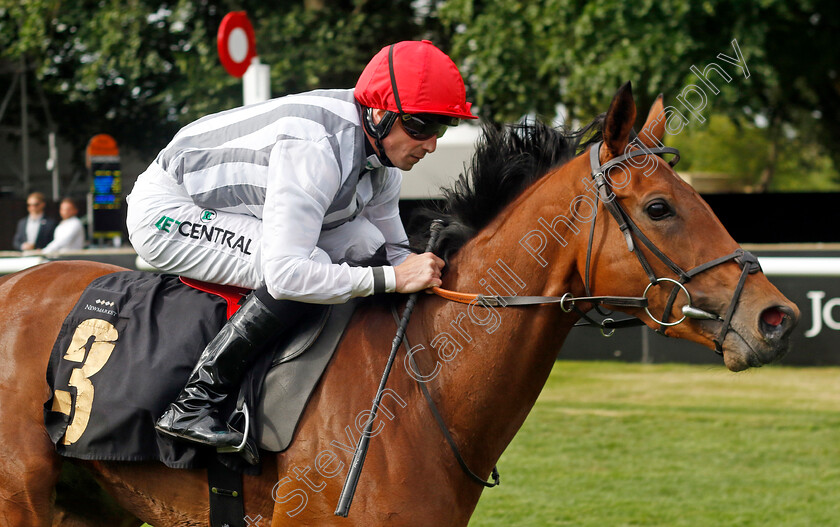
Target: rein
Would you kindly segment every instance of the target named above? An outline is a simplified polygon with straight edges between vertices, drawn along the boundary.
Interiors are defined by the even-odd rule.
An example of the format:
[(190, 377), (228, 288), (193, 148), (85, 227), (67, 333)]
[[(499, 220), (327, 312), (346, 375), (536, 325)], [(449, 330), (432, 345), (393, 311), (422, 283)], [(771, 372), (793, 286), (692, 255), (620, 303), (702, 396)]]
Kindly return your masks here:
[[(740, 248), (730, 253), (685, 271), (657, 247), (638, 227), (609, 191), (606, 175), (608, 170), (635, 156), (671, 154), (675, 156), (669, 163), (672, 168), (679, 160), (679, 150), (670, 147), (644, 148), (628, 152), (601, 165), (599, 155), (602, 141), (591, 145), (590, 154), (591, 175), (597, 189), (595, 212), (588, 240), (584, 280), (585, 296), (575, 297), (568, 292), (561, 296), (507, 296), (466, 293), (433, 287), (429, 291), (443, 299), (464, 304), (478, 304), (484, 307), (516, 307), (553, 304), (559, 304), (564, 313), (574, 311), (588, 322), (579, 325), (593, 325), (599, 327), (605, 336), (611, 336), (616, 328), (643, 325), (642, 321), (636, 318), (617, 320), (608, 317), (599, 322), (589, 317), (576, 303), (591, 303), (604, 316), (609, 315), (600, 311), (599, 306), (628, 307), (642, 308), (649, 317), (660, 326), (656, 331), (663, 334), (667, 327), (674, 326), (690, 318), (722, 321), (721, 329), (714, 340), (715, 351), (722, 355), (722, 345), (731, 326), (731, 321), (748, 275), (762, 270), (756, 257)], [(592, 296), (589, 284), (591, 260), (598, 201), (602, 201), (622, 231), (629, 251), (635, 254), (650, 282), (640, 297), (610, 296)], [(684, 284), (696, 275), (733, 260), (743, 269), (724, 317), (692, 306), (690, 294)], [(475, 482), (486, 487), (499, 485), (499, 473), (494, 465), (492, 472), (492, 484), (475, 474), (466, 464), (425, 383), (418, 379), (418, 384), (437, 423), (462, 470)], [(664, 282), (670, 282), (673, 286), (660, 321), (649, 310), (648, 291)], [(657, 277), (645, 254), (639, 249), (637, 241), (641, 242), (648, 250), (679, 278)], [(683, 317), (675, 322), (667, 321), (680, 290), (685, 294), (687, 302), (682, 308)], [(401, 324), (395, 305), (391, 307), (396, 323)], [(417, 369), (413, 356), (408, 354), (413, 367)], [(406, 338), (402, 343), (410, 348)]]
[[(645, 324), (641, 320), (633, 318), (616, 321), (609, 317), (599, 322), (592, 319), (576, 306), (576, 302), (593, 303), (597, 311), (604, 316), (610, 315), (599, 310), (600, 305), (643, 308), (647, 314), (659, 327), (656, 331), (661, 334), (669, 327), (682, 323), (686, 318), (722, 321), (721, 329), (714, 339), (716, 353), (722, 355), (724, 339), (731, 328), (731, 321), (748, 275), (761, 271), (757, 258), (751, 253), (740, 248), (730, 253), (685, 271), (657, 247), (638, 227), (611, 193), (605, 176), (610, 169), (617, 166), (624, 168), (623, 162), (635, 156), (668, 154), (676, 156), (668, 162), (672, 168), (679, 160), (679, 150), (671, 147), (643, 148), (628, 152), (601, 165), (599, 154), (603, 141), (599, 141), (591, 146), (589, 155), (591, 175), (597, 190), (595, 213), (593, 218), (588, 241), (584, 280), (585, 296), (575, 297), (568, 293), (560, 297), (542, 296), (503, 296), (463, 293), (435, 287), (430, 289), (433, 293), (447, 300), (468, 304), (476, 303), (488, 307), (512, 307), (559, 303), (564, 312), (575, 311), (588, 322), (575, 324), (600, 327), (604, 336), (611, 336), (616, 328)], [(589, 285), (591, 261), (595, 224), (597, 220), (597, 201), (602, 201), (622, 231), (629, 251), (635, 254), (650, 282), (640, 297), (603, 296), (592, 296)], [(684, 284), (696, 275), (733, 259), (741, 268), (742, 272), (728, 308), (724, 316), (697, 308), (691, 304), (691, 297)], [(665, 282), (673, 283), (673, 287), (667, 301), (661, 321), (649, 311), (647, 295), (651, 288)], [(647, 258), (637, 245), (637, 240), (677, 276), (677, 280), (665, 277), (657, 277)], [(681, 308), (683, 317), (674, 322), (667, 321), (680, 290), (685, 294), (687, 303)]]
[[(482, 478), (473, 472), (466, 463), (461, 454), (455, 442), (426, 385), (425, 381), (415, 378), (422, 392), (431, 412), (459, 465), (465, 474), (470, 477), (473, 481), (487, 488), (491, 488), (500, 485), (500, 475), (495, 464), (491, 473), (492, 483)], [(420, 371), (412, 353), (408, 353), (411, 347), (407, 336), (403, 336), (403, 343), (412, 366), (416, 372)], [(391, 309), (395, 321), (399, 326), (400, 318), (397, 312), (396, 304), (392, 304)]]
[(576, 323), (575, 326), (595, 326), (600, 328), (603, 335), (608, 338), (613, 335), (615, 329), (643, 325), (642, 321), (636, 318), (632, 318), (617, 320), (608, 317), (599, 322), (590, 317), (582, 310), (576, 306), (576, 302), (594, 303), (596, 305), (608, 305), (618, 307), (635, 307), (647, 309), (648, 302), (646, 297), (596, 296), (574, 297), (569, 292), (560, 297), (552, 296), (504, 296), (464, 293), (443, 289), (439, 287), (431, 287), (432, 293), (447, 300), (467, 304), (478, 304), (484, 307), (510, 307), (552, 304), (559, 303), (563, 311), (567, 313), (573, 310), (588, 322)]

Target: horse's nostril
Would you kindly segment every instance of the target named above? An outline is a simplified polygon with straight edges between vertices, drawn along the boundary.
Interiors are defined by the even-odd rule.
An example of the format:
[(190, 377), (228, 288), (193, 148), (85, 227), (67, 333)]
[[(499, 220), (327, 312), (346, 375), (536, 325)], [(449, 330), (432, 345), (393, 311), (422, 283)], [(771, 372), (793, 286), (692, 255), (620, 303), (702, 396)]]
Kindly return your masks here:
[(797, 320), (797, 316), (794, 310), (787, 306), (779, 305), (768, 308), (761, 312), (759, 323), (759, 328), (764, 337), (775, 340), (780, 340), (789, 336), (796, 324)]
[(763, 311), (761, 315), (761, 320), (769, 326), (774, 328), (780, 326), (784, 321), (786, 314), (782, 310), (777, 307), (773, 307)]

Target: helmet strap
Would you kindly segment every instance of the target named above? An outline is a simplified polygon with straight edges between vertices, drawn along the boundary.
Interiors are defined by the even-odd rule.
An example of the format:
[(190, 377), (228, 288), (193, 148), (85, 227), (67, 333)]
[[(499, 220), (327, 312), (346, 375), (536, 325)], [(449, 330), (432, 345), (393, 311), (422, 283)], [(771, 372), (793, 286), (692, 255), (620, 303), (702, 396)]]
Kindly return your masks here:
[(387, 111), (379, 123), (375, 123), (373, 119), (373, 112), (372, 108), (364, 107), (362, 120), (365, 129), (373, 139), (377, 152), (377, 157), (384, 166), (393, 167), (394, 165), (387, 156), (383, 145), (381, 141), (389, 134), (398, 116), (403, 113), (397, 87), (393, 63), (393, 54), (395, 43), (389, 47), (388, 58), (390, 79), (398, 112)]
[(375, 123), (373, 117), (373, 109), (368, 107), (363, 107), (362, 123), (366, 132), (373, 138), (377, 157), (384, 166), (393, 167), (394, 165), (387, 156), (382, 141), (390, 132), (398, 116), (395, 112), (386, 111), (379, 123)]
[(375, 139), (375, 144), (377, 151), (377, 156), (380, 161), (384, 166), (389, 167), (395, 167), (391, 161), (388, 157), (382, 144), (380, 139)]
[(396, 44), (392, 44), (389, 48), (389, 53), (388, 57), (389, 63), (389, 71), (391, 83), (394, 94), (395, 100), (399, 114), (404, 113), (401, 106), (400, 98), (398, 92), (394, 69), (393, 62), (393, 53), (395, 45)]

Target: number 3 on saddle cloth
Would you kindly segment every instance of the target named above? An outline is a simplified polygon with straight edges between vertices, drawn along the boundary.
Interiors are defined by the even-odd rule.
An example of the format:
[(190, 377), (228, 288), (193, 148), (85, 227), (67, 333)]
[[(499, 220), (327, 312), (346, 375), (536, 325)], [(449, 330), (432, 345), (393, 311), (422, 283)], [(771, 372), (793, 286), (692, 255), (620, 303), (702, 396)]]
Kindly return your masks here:
[[(127, 270), (99, 277), (89, 285), (63, 323), (51, 354), (47, 374), (52, 396), (45, 404), (45, 426), (59, 454), (80, 459), (131, 461), (158, 460), (173, 468), (203, 468), (214, 451), (155, 433), (154, 422), (181, 391), (206, 344), (216, 335), (247, 291), (164, 275)], [(289, 446), (299, 419), (310, 396), (327, 365), (355, 308), (355, 303), (327, 306), (301, 303), (301, 308), (311, 311), (297, 331), (291, 331), (266, 344), (264, 351), (244, 380), (238, 398), (230, 397), (222, 415), (234, 415), (230, 424), (243, 431), (242, 404), (250, 408), (249, 440), (264, 449), (281, 452)], [(244, 469), (235, 454), (226, 456), (228, 464)]]

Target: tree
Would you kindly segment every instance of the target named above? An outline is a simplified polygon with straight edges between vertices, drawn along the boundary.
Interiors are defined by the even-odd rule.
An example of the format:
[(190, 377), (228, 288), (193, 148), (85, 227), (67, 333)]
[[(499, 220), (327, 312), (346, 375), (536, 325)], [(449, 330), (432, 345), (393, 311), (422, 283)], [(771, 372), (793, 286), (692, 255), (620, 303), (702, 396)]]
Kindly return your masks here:
[[(424, 3), (410, 0), (315, 0), (275, 2), (257, 0), (0, 0), (0, 74), (16, 69), (22, 60), (35, 70), (61, 133), (80, 147), (94, 132), (112, 132), (122, 143), (152, 155), (184, 123), (205, 114), (234, 106), (241, 102), (240, 81), (226, 75), (216, 57), (215, 34), (222, 17), (231, 10), (246, 10), (254, 23), (261, 60), (272, 67), (272, 94), (277, 95), (322, 87), (352, 87), (365, 62), (386, 43), (406, 39), (430, 38), (451, 55), (463, 70), (469, 95), (484, 119), (496, 123), (513, 121), (528, 113), (552, 118), (562, 103), (569, 121), (590, 119), (605, 109), (618, 86), (631, 79), (639, 108), (638, 126), (656, 95), (663, 92), (671, 105), (687, 86), (700, 82), (690, 69), (717, 61), (720, 53), (734, 56), (732, 41), (736, 39), (750, 72), (722, 85), (701, 114), (705, 120), (712, 112), (727, 116), (738, 127), (752, 127), (758, 119), (767, 125), (758, 129), (778, 151), (791, 131), (804, 142), (813, 141), (840, 166), (840, 84), (837, 80), (840, 48), (832, 42), (840, 27), (840, 5), (832, 0), (561, 0), (430, 0)], [(764, 187), (773, 188), (774, 168), (772, 162), (763, 169)], [(692, 128), (703, 123), (691, 116)], [(6, 120), (17, 114), (10, 107)]]
[[(420, 37), (425, 28), (422, 20), (413, 19), (411, 1), (288, 2), (207, 0), (29, 0), (0, 0), (0, 71), (14, 72), (23, 61), (40, 82), (60, 134), (74, 145), (76, 167), (81, 168), (85, 142), (96, 133), (110, 133), (122, 144), (150, 157), (166, 144), (181, 125), (206, 114), (241, 105), (241, 81), (229, 76), (220, 65), (216, 49), (216, 31), (225, 13), (244, 9), (254, 24), (260, 58), (272, 67), (272, 91), (276, 95), (322, 87), (352, 87), (367, 60), (389, 41)], [(10, 108), (4, 124), (14, 124), (19, 113)]]
[(731, 182), (751, 192), (808, 190), (817, 191), (840, 191), (840, 183), (832, 178), (836, 174), (829, 156), (822, 152), (819, 144), (798, 134), (791, 127), (783, 127), (782, 138), (774, 138), (767, 133), (767, 129), (750, 124), (737, 125), (727, 116), (713, 113), (704, 124), (687, 130), (672, 139), (669, 144), (680, 149), (681, 160), (677, 168), (678, 172), (695, 174), (709, 173), (728, 174)]
[[(768, 124), (759, 130), (772, 145), (779, 145), (792, 129), (798, 137), (814, 139), (833, 158), (835, 167), (840, 167), (840, 84), (837, 80), (840, 48), (832, 41), (840, 28), (840, 4), (829, 0), (706, 0), (702, 1), (668, 0), (542, 0), (526, 3), (513, 0), (482, 2), (474, 0), (450, 0), (439, 5), (439, 14), (452, 32), (452, 50), (455, 58), (464, 64), (467, 78), (483, 117), (497, 122), (514, 120), (523, 114), (536, 113), (551, 118), (562, 102), (569, 117), (588, 120), (605, 109), (618, 86), (631, 79), (639, 110), (637, 128), (643, 123), (647, 109), (659, 93), (666, 94), (666, 104), (674, 104), (687, 85), (701, 83), (689, 68), (694, 65), (702, 69), (713, 60), (735, 71), (717, 58), (720, 52), (734, 58), (732, 40), (736, 40), (749, 67), (749, 77), (742, 75), (721, 86), (720, 92), (709, 99), (703, 120), (713, 111), (728, 117), (739, 126), (751, 126), (757, 118)], [(763, 170), (765, 188), (770, 186), (774, 171), (771, 161)], [(691, 127), (701, 124), (699, 117), (692, 117)]]

